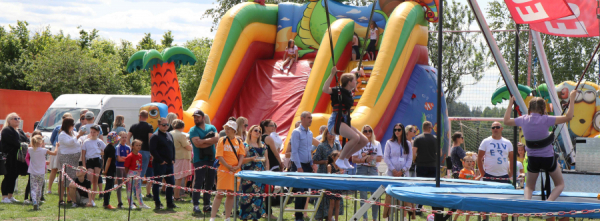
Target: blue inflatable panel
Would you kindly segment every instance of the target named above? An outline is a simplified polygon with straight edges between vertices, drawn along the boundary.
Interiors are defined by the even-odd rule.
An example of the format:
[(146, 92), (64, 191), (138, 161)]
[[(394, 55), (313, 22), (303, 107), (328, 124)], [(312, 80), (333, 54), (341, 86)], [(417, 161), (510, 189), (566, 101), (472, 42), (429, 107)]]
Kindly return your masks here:
[[(381, 186), (395, 185), (398, 186), (435, 186), (435, 178), (403, 177), (377, 176), (347, 175), (312, 173), (303, 173), (293, 172), (287, 173), (283, 172), (255, 171), (242, 171), (236, 174), (239, 177), (260, 183), (272, 185), (300, 188), (323, 189), (346, 190), (374, 191)], [(441, 186), (457, 186), (475, 188), (488, 188), (513, 189), (512, 185), (508, 184), (492, 182), (451, 179), (441, 179)]]
[[(437, 70), (433, 67), (422, 65), (415, 65), (406, 87), (405, 86), (403, 96), (397, 107), (389, 107), (396, 109), (395, 113), (386, 129), (384, 136), (380, 139), (383, 141), (390, 139), (393, 133), (393, 128), (396, 123), (401, 123), (405, 126), (412, 125), (417, 126), (422, 135), (422, 123), (427, 120), (431, 122), (435, 129), (437, 117)], [(433, 135), (442, 134), (442, 145), (444, 149), (442, 153), (446, 154), (449, 146), (449, 138), (450, 124), (448, 119), (445, 98), (442, 94), (441, 108), (442, 106), (442, 121), (440, 126), (444, 132), (440, 133), (432, 132)], [(385, 145), (381, 147), (386, 148)]]
[[(493, 212), (498, 213), (531, 213), (562, 212), (600, 209), (600, 203), (596, 193), (563, 192), (556, 201), (541, 201), (540, 191), (533, 192), (532, 200), (524, 200), (523, 190), (498, 189), (486, 188), (442, 187), (438, 188), (432, 187), (408, 187), (391, 185), (386, 188), (386, 193), (401, 201), (437, 207), (451, 208), (466, 211)], [(592, 214), (570, 215), (564, 215), (569, 217), (592, 218), (600, 218), (600, 213), (590, 213)]]

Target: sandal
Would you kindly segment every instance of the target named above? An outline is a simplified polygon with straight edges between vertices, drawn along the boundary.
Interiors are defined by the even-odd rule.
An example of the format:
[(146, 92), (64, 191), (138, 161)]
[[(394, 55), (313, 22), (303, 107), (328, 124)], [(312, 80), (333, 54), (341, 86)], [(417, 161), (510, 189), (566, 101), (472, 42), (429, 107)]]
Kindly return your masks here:
[(174, 201), (179, 202), (184, 202), (185, 200), (181, 198), (174, 198)]

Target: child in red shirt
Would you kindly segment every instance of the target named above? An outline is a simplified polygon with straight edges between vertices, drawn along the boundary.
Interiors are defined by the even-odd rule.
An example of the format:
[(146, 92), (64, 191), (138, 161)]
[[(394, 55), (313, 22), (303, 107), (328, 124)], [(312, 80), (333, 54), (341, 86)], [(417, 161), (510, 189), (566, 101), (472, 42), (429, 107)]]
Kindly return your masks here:
[[(128, 177), (141, 177), (142, 163), (142, 156), (139, 152), (141, 149), (142, 141), (136, 139), (132, 143), (132, 151), (126, 158), (124, 163), (125, 171)], [(140, 208), (144, 208), (148, 209), (151, 208), (143, 203), (141, 189), (141, 180), (137, 179), (132, 180), (134, 181), (127, 182), (127, 193), (129, 205), (133, 210), (135, 207), (132, 201), (133, 196), (131, 193), (133, 187), (135, 194), (133, 194), (137, 197)], [(128, 196), (132, 196), (131, 198)]]

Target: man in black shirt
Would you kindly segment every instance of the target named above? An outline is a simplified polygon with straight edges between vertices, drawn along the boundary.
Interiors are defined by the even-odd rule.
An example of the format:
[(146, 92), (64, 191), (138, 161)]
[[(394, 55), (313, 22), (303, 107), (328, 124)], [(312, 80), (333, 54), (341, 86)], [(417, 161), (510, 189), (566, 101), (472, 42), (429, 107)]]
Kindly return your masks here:
[(418, 177), (436, 177), (436, 151), (438, 146), (436, 136), (431, 134), (432, 130), (432, 123), (428, 121), (425, 121), (422, 126), (423, 134), (419, 135), (414, 139), (413, 150), (413, 159), (415, 162), (416, 168), (416, 172)]
[[(175, 159), (175, 148), (172, 135), (167, 132), (169, 125), (165, 117), (159, 120), (159, 130), (150, 138), (150, 149), (153, 159), (152, 164), (155, 176), (170, 175), (174, 173), (173, 167)], [(153, 184), (152, 189), (153, 197), (155, 204), (157, 210), (163, 208), (159, 198), (160, 194), (159, 189), (160, 188), (159, 184)], [(166, 194), (167, 208), (171, 209), (178, 208), (173, 202), (173, 187), (166, 187)], [(168, 185), (169, 184), (174, 185), (174, 176), (169, 176), (164, 178)], [(158, 182), (162, 182), (162, 178), (155, 178), (154, 180)]]
[[(138, 152), (142, 154), (142, 167), (141, 176), (153, 176), (146, 174), (150, 159), (151, 155), (149, 149), (149, 141), (154, 131), (153, 127), (148, 123), (146, 122), (148, 118), (148, 113), (145, 109), (139, 112), (139, 122), (131, 126), (129, 130), (127, 139), (127, 143), (131, 148), (131, 144), (132, 138), (137, 139), (142, 141), (142, 149)], [(152, 197), (151, 195), (147, 197)]]

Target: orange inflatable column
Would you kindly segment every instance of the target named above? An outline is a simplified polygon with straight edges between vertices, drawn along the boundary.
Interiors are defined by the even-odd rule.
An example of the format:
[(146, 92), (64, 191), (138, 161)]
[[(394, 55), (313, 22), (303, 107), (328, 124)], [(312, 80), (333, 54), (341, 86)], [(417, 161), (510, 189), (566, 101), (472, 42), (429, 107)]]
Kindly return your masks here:
[(183, 119), (183, 113), (181, 95), (180, 88), (175, 67), (174, 62), (169, 63), (164, 63), (160, 65), (155, 65), (151, 72), (151, 102), (158, 102), (166, 104), (168, 107), (168, 112), (176, 113), (179, 119)]

